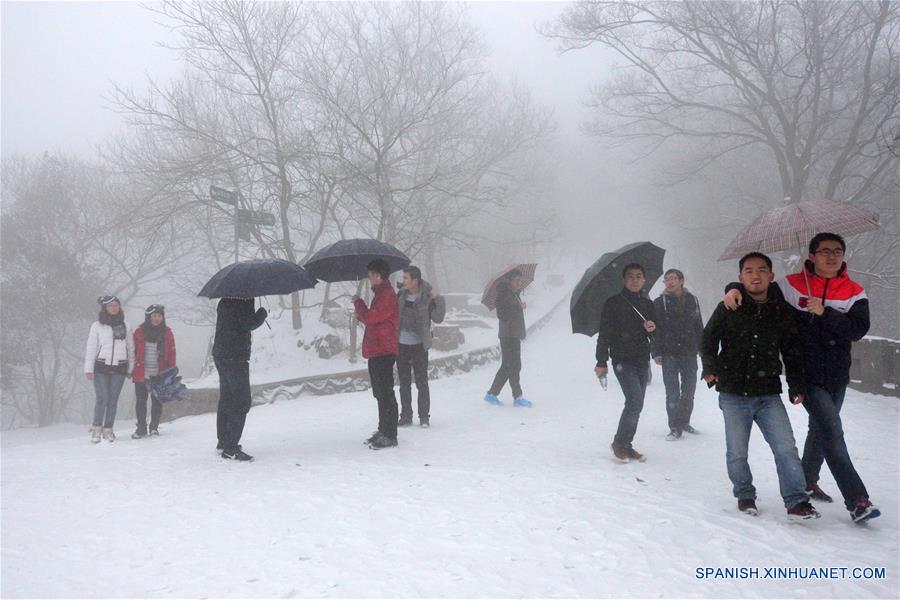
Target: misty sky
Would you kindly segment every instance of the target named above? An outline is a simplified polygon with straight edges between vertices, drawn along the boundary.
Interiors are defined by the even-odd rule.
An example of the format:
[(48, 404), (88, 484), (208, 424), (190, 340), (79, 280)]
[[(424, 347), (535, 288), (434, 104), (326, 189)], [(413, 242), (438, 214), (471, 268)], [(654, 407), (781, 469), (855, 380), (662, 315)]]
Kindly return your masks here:
[[(179, 74), (180, 66), (175, 52), (158, 46), (174, 34), (157, 22), (158, 17), (135, 2), (5, 2), (0, 2), (0, 22), (2, 29), (2, 137), (0, 147), (4, 155), (19, 153), (30, 154), (56, 150), (92, 155), (96, 146), (122, 126), (119, 116), (110, 110), (104, 96), (109, 96), (114, 83), (142, 89), (147, 76), (164, 80)], [(586, 118), (581, 103), (590, 85), (600, 79), (602, 69), (597, 49), (559, 56), (554, 43), (537, 35), (534, 25), (556, 17), (567, 4), (556, 2), (483, 2), (470, 4), (472, 21), (484, 32), (492, 54), (489, 63), (498, 75), (515, 78), (526, 84), (540, 103), (553, 107), (563, 135), (575, 137), (579, 123)]]

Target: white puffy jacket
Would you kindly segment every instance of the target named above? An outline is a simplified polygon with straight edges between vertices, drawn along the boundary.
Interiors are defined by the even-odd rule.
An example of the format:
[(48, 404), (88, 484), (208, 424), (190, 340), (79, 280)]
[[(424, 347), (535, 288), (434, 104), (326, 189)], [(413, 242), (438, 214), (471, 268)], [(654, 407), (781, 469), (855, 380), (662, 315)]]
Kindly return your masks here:
[(127, 360), (128, 364), (128, 374), (134, 370), (135, 357), (133, 337), (126, 324), (126, 335), (124, 340), (115, 340), (112, 327), (96, 321), (92, 324), (89, 334), (86, 347), (84, 363), (84, 372), (93, 374), (94, 370), (94, 365), (97, 360), (109, 365), (116, 365)]

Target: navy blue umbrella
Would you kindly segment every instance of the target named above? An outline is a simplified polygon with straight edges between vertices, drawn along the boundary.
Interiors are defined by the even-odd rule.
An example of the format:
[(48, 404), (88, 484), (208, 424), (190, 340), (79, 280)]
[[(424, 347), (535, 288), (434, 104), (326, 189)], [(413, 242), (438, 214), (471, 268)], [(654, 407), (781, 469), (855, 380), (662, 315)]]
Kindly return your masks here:
[(626, 264), (637, 263), (645, 267), (646, 281), (643, 291), (649, 292), (662, 273), (665, 250), (649, 242), (638, 242), (621, 247), (615, 251), (603, 254), (591, 267), (587, 269), (573, 292), (570, 303), (570, 311), (573, 333), (580, 333), (590, 336), (598, 333), (602, 308), (607, 299), (623, 290), (622, 270)]
[(304, 265), (308, 272), (319, 280), (329, 282), (358, 281), (367, 278), (367, 266), (372, 260), (383, 259), (388, 263), (391, 273), (409, 266), (411, 260), (398, 249), (388, 244), (372, 239), (348, 239), (336, 242), (319, 250)]
[(287, 294), (300, 290), (314, 288), (318, 282), (300, 266), (284, 259), (256, 259), (232, 264), (219, 271), (206, 283), (198, 295), (210, 298), (252, 298), (262, 296)]

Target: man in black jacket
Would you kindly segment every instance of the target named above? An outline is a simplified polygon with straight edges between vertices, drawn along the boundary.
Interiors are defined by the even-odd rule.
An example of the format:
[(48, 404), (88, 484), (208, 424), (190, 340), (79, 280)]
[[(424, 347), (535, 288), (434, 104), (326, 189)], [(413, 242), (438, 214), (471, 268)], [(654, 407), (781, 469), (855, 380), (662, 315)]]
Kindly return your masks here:
[(720, 302), (704, 329), (702, 345), (703, 378), (709, 385), (715, 384), (719, 394), (719, 405), (725, 420), (727, 469), (740, 512), (757, 515), (756, 492), (747, 458), (750, 433), (755, 421), (774, 454), (782, 497), (790, 520), (819, 518), (805, 492), (805, 479), (789, 418), (780, 397), (782, 364), (779, 355), (783, 358), (791, 401), (795, 404), (803, 403), (805, 387), (801, 344), (794, 312), (784, 301), (769, 296), (768, 290), (773, 277), (771, 260), (765, 255), (753, 252), (740, 259), (740, 279), (748, 296), (739, 311), (731, 312)]
[(631, 263), (623, 269), (623, 290), (606, 301), (602, 309), (596, 352), (595, 374), (599, 376), (607, 374), (607, 361), (611, 359), (615, 374), (625, 397), (625, 403), (612, 445), (612, 451), (618, 460), (626, 462), (632, 459), (642, 461), (645, 457), (631, 446), (643, 406), (648, 381), (652, 334), (656, 329), (654, 304), (642, 290), (646, 282), (645, 270), (641, 264)]
[(498, 288), (496, 307), (499, 324), (499, 334), (501, 353), (501, 363), (492, 385), (484, 399), (488, 403), (499, 406), (503, 403), (497, 398), (508, 380), (514, 397), (514, 406), (531, 407), (532, 402), (524, 398), (520, 383), (521, 359), (521, 342), (527, 337), (524, 316), (525, 303), (521, 299), (520, 293), (524, 285), (524, 281), (521, 271), (513, 269), (497, 284)]
[(252, 461), (253, 457), (243, 451), (240, 442), (247, 415), (251, 405), (251, 392), (249, 380), (249, 360), (251, 352), (251, 331), (262, 325), (267, 316), (267, 311), (261, 307), (254, 312), (254, 299), (224, 298), (218, 302), (216, 329), (213, 350), (214, 362), (219, 375), (220, 395), (217, 414), (218, 449), (222, 450), (222, 458), (241, 461)]
[(666, 391), (666, 406), (670, 431), (666, 439), (671, 442), (680, 439), (683, 432), (698, 433), (690, 424), (696, 386), (698, 365), (697, 361), (703, 329), (703, 324), (698, 299), (684, 287), (684, 275), (679, 269), (669, 269), (664, 275), (665, 291), (654, 301), (658, 327), (655, 337), (657, 354), (656, 362), (662, 366), (663, 378)]

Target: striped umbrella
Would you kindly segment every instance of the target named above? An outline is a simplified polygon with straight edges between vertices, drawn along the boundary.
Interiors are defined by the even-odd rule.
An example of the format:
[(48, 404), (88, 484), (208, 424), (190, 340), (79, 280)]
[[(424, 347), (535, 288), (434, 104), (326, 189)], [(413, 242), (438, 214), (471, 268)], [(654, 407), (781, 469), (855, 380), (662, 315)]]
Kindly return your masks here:
[(522, 273), (522, 277), (524, 282), (523, 289), (533, 282), (537, 265), (533, 263), (528, 263), (524, 264), (514, 264), (509, 266), (503, 270), (490, 281), (483, 294), (481, 302), (486, 307), (491, 310), (496, 310), (497, 290), (497, 284), (503, 279), (512, 271), (517, 269)]
[(879, 229), (879, 215), (871, 211), (848, 204), (830, 201), (809, 201), (774, 208), (762, 214), (746, 229), (737, 235), (717, 260), (721, 261), (739, 258), (750, 252), (761, 252), (765, 253), (797, 249), (803, 254), (803, 249), (817, 233), (826, 232), (834, 233), (847, 237)]

